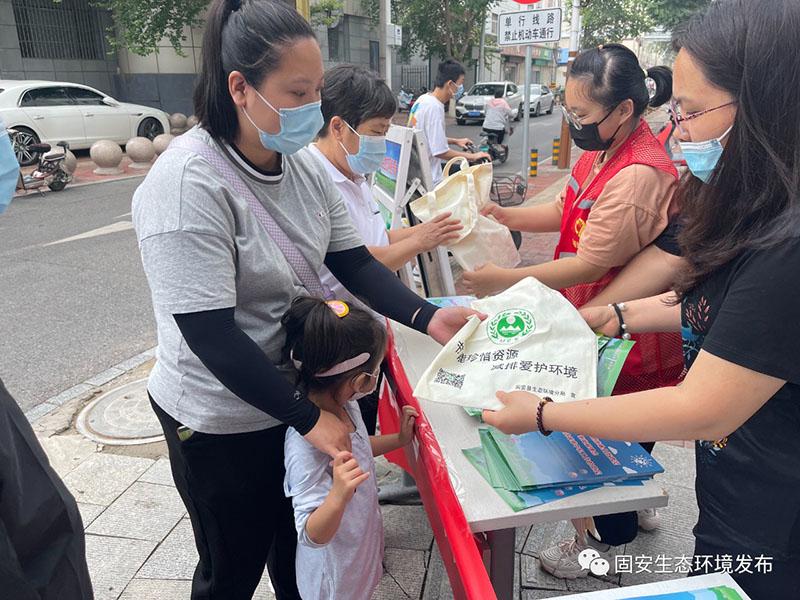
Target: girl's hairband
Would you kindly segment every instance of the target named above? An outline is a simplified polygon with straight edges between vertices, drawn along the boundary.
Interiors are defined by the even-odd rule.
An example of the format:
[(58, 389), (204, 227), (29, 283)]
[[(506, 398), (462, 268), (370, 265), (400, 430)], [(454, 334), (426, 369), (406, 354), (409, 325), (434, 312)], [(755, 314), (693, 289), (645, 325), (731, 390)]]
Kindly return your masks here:
[[(314, 374), (314, 377), (328, 377), (342, 374), (365, 364), (369, 361), (371, 355), (368, 353), (361, 353), (361, 354), (341, 362), (324, 371)], [(302, 362), (294, 358), (292, 350), (290, 353), (290, 358), (295, 368), (299, 371), (302, 367)]]

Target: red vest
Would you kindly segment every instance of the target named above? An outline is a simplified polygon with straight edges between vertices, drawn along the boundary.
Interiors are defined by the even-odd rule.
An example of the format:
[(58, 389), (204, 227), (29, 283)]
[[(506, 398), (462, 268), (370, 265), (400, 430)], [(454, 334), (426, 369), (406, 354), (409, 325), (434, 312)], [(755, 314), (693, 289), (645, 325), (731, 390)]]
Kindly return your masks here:
[[(621, 169), (634, 164), (644, 164), (668, 173), (677, 179), (678, 173), (666, 152), (653, 135), (647, 124), (643, 119), (637, 128), (626, 141), (605, 164), (584, 190), (584, 184), (590, 176), (599, 152), (585, 152), (574, 166), (566, 192), (559, 241), (556, 247), (554, 259), (575, 256), (592, 207), (606, 185)], [(636, 343), (625, 364), (614, 391), (619, 394), (673, 385), (679, 381), (683, 368), (683, 361), (680, 335), (675, 333), (633, 335)], [(620, 269), (614, 268), (596, 282), (576, 285), (561, 291), (574, 306), (580, 307), (593, 298), (611, 282)]]

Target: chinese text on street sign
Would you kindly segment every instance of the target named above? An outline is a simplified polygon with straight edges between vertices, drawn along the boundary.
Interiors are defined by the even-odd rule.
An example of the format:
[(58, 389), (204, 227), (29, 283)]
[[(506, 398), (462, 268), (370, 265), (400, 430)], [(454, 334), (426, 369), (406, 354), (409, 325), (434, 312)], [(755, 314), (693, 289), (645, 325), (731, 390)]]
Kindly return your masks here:
[(562, 12), (560, 8), (547, 9), (500, 14), (498, 22), (498, 44), (502, 46), (517, 46), (560, 41), (561, 35), (561, 28)]

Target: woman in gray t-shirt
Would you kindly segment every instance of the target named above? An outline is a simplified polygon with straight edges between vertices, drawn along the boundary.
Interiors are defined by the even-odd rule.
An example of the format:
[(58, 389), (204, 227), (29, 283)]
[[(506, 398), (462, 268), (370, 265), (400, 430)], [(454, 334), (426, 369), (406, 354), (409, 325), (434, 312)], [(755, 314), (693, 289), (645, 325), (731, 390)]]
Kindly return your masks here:
[(330, 179), (303, 147), (314, 138), (323, 123), (319, 104), (323, 70), (319, 48), (310, 25), (285, 3), (266, 0), (215, 0), (210, 7), (203, 42), (203, 60), (195, 92), (195, 111), (200, 123), (161, 156), (133, 197), (133, 215), (144, 268), (151, 290), (159, 338), (157, 362), (149, 382), (151, 401), (165, 432), (174, 479), (191, 518), (199, 557), (193, 583), (192, 598), (233, 600), (252, 597), (266, 562), (278, 598), (297, 598), (293, 561), (296, 541), (291, 504), (283, 495), (283, 442), (287, 424), (329, 455), (349, 449), (350, 437), (340, 420), (319, 409), (296, 389), (291, 373), (279, 364), (283, 340), (280, 318), (298, 294), (325, 293), (315, 278), (323, 264), (350, 290), (382, 314), (427, 333), (443, 343), (463, 325), (470, 311), (459, 309), (438, 310), (412, 292), (369, 254), (350, 222), (346, 208)]

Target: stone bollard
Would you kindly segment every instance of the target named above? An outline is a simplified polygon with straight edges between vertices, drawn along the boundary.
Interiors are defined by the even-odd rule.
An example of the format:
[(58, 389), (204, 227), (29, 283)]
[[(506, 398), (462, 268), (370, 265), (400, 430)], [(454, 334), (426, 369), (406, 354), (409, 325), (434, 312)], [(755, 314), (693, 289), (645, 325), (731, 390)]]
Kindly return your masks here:
[(167, 148), (175, 136), (169, 133), (164, 133), (154, 137), (153, 144), (156, 155), (158, 156), (165, 152)]
[(92, 145), (90, 149), (90, 157), (97, 167), (93, 172), (98, 175), (117, 175), (125, 172), (119, 166), (123, 157), (123, 152), (120, 146), (115, 142), (108, 140), (99, 140)]
[(130, 168), (139, 170), (148, 169), (151, 165), (152, 160), (155, 156), (155, 150), (153, 142), (144, 137), (133, 137), (126, 143), (125, 150), (131, 161)]
[(186, 131), (187, 127), (187, 118), (185, 114), (179, 113), (173, 113), (169, 118), (169, 122), (172, 134), (179, 135)]
[(187, 120), (186, 126), (188, 128), (186, 129), (190, 129), (198, 124), (198, 120), (196, 116), (192, 115)]
[(64, 168), (70, 175), (74, 174), (77, 167), (77, 157), (69, 150), (67, 149), (64, 164)]

